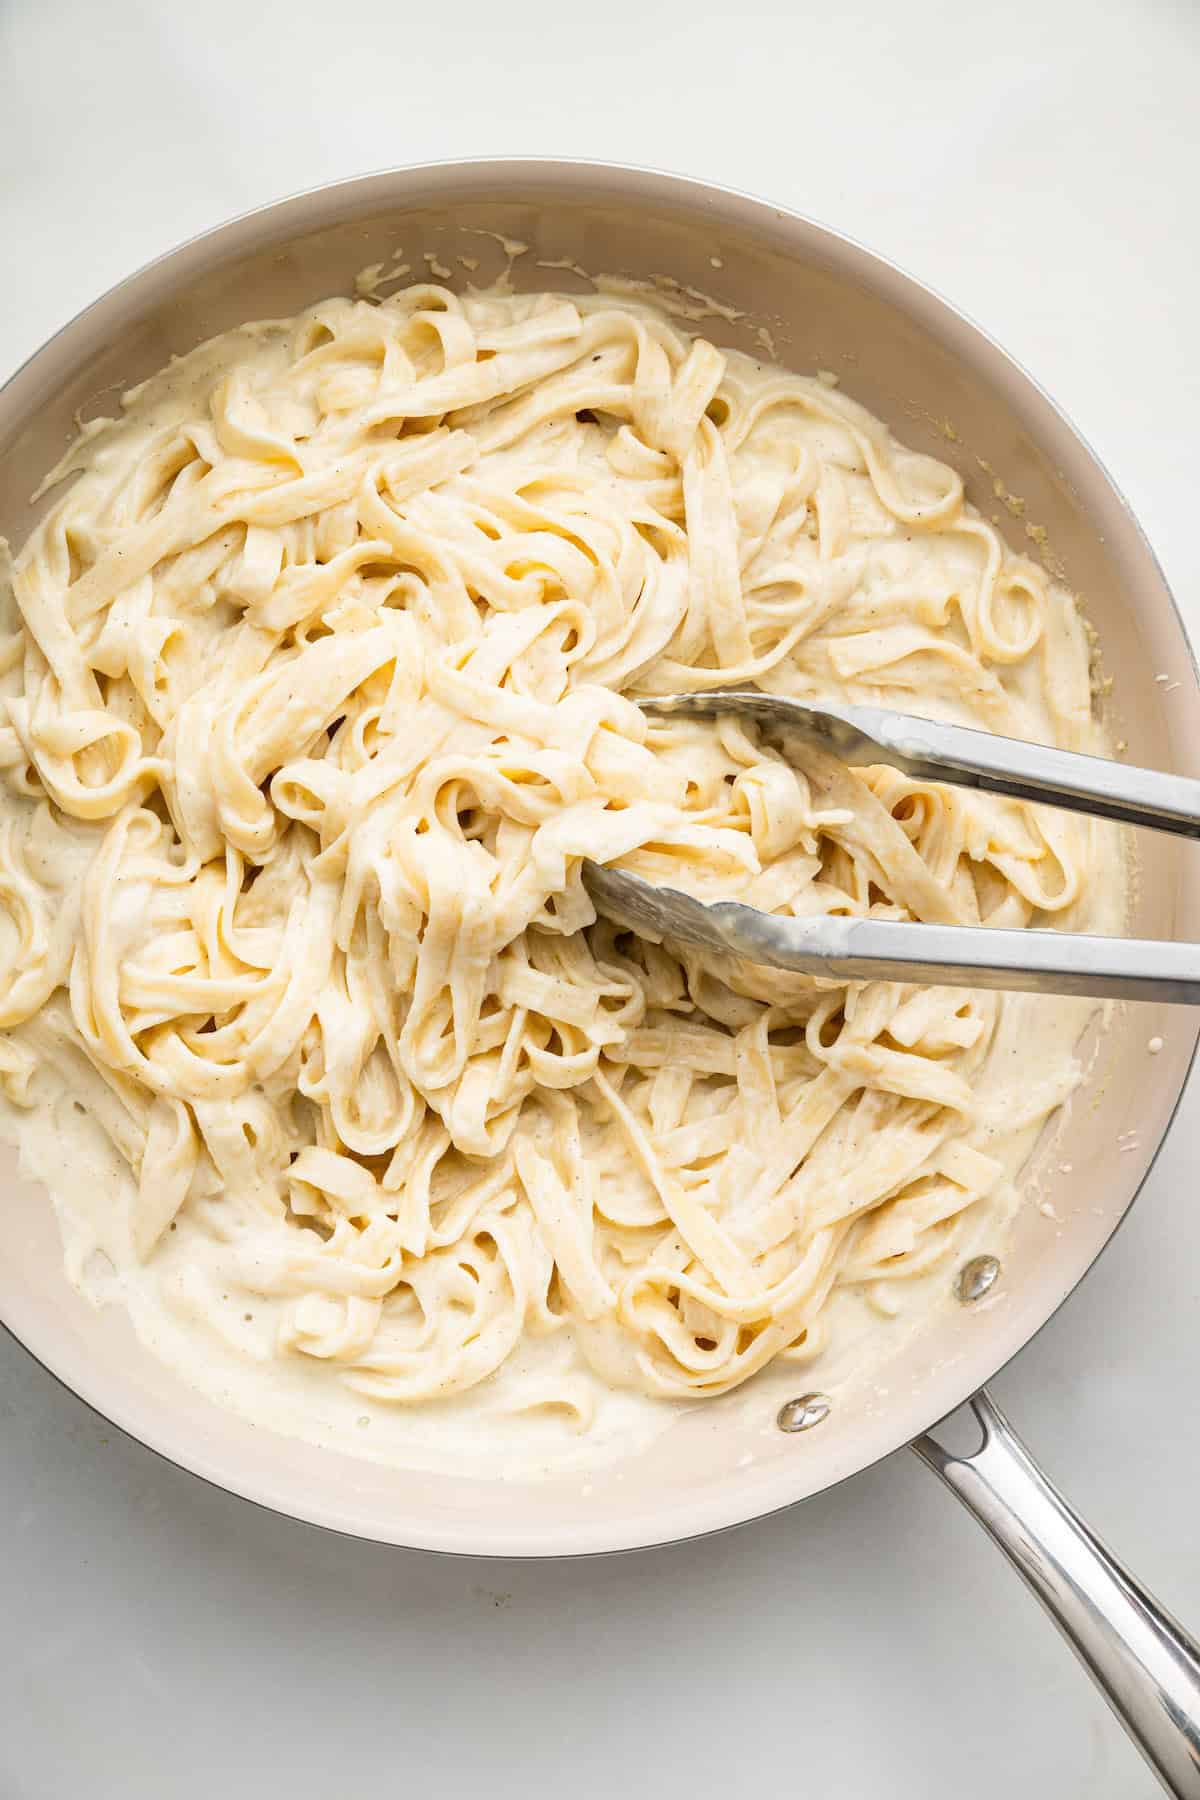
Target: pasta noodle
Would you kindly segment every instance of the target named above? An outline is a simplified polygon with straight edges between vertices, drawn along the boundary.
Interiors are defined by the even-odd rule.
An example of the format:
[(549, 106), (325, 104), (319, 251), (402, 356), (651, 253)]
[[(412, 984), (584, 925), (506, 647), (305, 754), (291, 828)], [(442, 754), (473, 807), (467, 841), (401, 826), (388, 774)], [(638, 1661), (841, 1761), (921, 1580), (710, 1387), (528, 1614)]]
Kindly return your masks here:
[[(959, 990), (811, 980), (639, 942), (594, 913), (579, 874), (584, 857), (774, 912), (1079, 927), (1122, 883), (1110, 827), (799, 750), (790, 759), (733, 721), (648, 720), (636, 696), (749, 682), (787, 694), (867, 699), (1076, 749), (1096, 749), (1087, 641), (1071, 597), (969, 507), (953, 470), (905, 448), (828, 377), (800, 377), (715, 348), (634, 298), (454, 292), (420, 284), (378, 303), (331, 298), (292, 320), (246, 326), (173, 363), (70, 451), (54, 479), (73, 478), (12, 565), (13, 627), (2, 643), (0, 888), (8, 952), (0, 992), (0, 1082), (13, 1105), (36, 1107), (49, 1070), (99, 1122), (136, 1179), (110, 1226), (115, 1260), (153, 1272), (187, 1221), (190, 1305), (215, 1316), (229, 1291), (269, 1310), (273, 1357), (308, 1360), (374, 1402), (424, 1403), (477, 1388), (530, 1340), (569, 1335), (579, 1367), (656, 1397), (718, 1396), (778, 1357), (815, 1356), (826, 1339), (834, 1294), (853, 1287), (890, 1309), (899, 1285), (951, 1264), (968, 1218), (1014, 1176), (1008, 1132), (1035, 1129), (1079, 1079), (1066, 1039), (1020, 1105), (986, 1098), (1009, 999)], [(576, 1374), (562, 1373), (529, 1401), (584, 1420)], [(1023, 1002), (1033, 1023), (1061, 1002)]]

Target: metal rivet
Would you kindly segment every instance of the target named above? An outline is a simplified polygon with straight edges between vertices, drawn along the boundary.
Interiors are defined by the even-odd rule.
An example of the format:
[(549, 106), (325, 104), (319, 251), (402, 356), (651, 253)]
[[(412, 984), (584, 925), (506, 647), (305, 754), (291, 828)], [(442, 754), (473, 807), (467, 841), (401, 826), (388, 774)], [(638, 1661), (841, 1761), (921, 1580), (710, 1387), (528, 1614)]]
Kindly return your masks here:
[(804, 1431), (822, 1422), (830, 1414), (832, 1403), (829, 1398), (823, 1394), (812, 1392), (788, 1401), (781, 1407), (777, 1416), (777, 1425), (780, 1430), (789, 1433)]
[(961, 1303), (970, 1304), (979, 1300), (991, 1289), (1001, 1273), (1001, 1264), (995, 1256), (986, 1254), (971, 1259), (960, 1270), (955, 1285), (955, 1293)]

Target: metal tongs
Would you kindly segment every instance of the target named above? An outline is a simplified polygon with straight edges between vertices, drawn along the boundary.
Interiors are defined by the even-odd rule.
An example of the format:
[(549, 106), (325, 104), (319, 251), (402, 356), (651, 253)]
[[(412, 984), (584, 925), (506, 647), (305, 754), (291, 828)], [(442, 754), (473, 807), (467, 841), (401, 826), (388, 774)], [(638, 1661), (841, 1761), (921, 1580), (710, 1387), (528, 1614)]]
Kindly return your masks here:
[[(731, 953), (746, 960), (842, 981), (871, 979), (1200, 1005), (1200, 945), (1041, 930), (957, 926), (823, 915), (809, 918), (774, 916), (734, 901), (707, 903), (625, 872), (584, 861), (584, 882), (597, 910), (640, 935)], [(855, 767), (886, 763), (917, 779), (939, 781), (1200, 839), (1200, 781), (1050, 748), (870, 706), (812, 705), (759, 692), (726, 690), (641, 700), (648, 715), (708, 718), (732, 714), (799, 737)]]

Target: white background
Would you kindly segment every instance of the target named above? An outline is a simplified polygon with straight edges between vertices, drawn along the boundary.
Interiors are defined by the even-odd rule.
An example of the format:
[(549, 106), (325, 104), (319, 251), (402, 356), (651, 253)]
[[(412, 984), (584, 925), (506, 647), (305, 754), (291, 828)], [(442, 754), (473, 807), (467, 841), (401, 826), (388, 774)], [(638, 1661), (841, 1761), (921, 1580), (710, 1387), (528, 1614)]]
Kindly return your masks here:
[[(796, 1793), (832, 1800), (1011, 1800), (1129, 1800), (1158, 1791), (1064, 1647), (981, 1534), (908, 1452), (798, 1511), (707, 1543), (587, 1565), (467, 1564), (340, 1541), (208, 1489), (107, 1428), (0, 1335), (0, 1795), (3, 1800), (164, 1800), (285, 1795), (298, 1800), (408, 1791), (487, 1796)], [(249, 206), (333, 178), (409, 161), (497, 153), (552, 153), (654, 164), (761, 192), (856, 235), (952, 297), (1042, 378), (1110, 465), (1148, 530), (1198, 633), (1200, 13), (1188, 0), (937, 0), (666, 6), (650, 0), (469, 0), (419, 8), (407, 0), (207, 0), (197, 7), (125, 0), (0, 0), (0, 375), (111, 283), (166, 247)], [(1174, 1609), (1200, 1627), (1199, 1450), (1194, 1389), (1200, 1290), (1200, 1088), (1195, 1088), (1139, 1207), (1085, 1287), (995, 1387), (1017, 1423), (1083, 1512)]]

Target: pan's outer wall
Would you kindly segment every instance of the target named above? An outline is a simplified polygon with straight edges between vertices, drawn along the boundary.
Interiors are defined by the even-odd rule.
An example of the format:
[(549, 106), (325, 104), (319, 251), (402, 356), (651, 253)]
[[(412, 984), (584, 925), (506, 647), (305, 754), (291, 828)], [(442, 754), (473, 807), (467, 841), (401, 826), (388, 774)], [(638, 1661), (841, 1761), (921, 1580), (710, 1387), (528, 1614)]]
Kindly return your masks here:
[[(932, 294), (851, 242), (762, 202), (676, 178), (604, 165), (502, 160), (401, 170), (317, 190), (249, 215), (173, 252), (111, 292), (47, 344), (0, 394), (0, 531), (19, 545), (36, 515), (29, 494), (75, 433), (74, 419), (113, 410), (115, 393), (211, 335), (250, 318), (288, 314), (329, 293), (349, 291), (360, 268), (402, 255), (418, 280), (435, 260), (456, 286), (501, 272), (506, 256), (494, 233), (530, 246), (512, 270), (517, 287), (582, 286), (552, 261), (651, 281), (666, 276), (738, 310), (743, 317), (706, 316), (701, 328), (714, 339), (802, 370), (828, 368), (906, 441), (957, 465), (980, 509), (1001, 519), (1014, 546), (1055, 556), (1083, 598), (1114, 680), (1113, 723), (1133, 761), (1198, 775), (1200, 695), (1184, 632), (1153, 554), (1105, 473), (1044, 394), (989, 340)], [(225, 1488), (304, 1520), (386, 1542), (487, 1556), (584, 1554), (660, 1543), (738, 1523), (819, 1491), (908, 1441), (977, 1388), (1026, 1342), (1085, 1273), (1129, 1206), (1172, 1116), (1195, 1047), (1196, 1025), (1180, 1008), (1125, 1008), (1104, 1039), (1093, 1081), (1072, 1106), (1058, 1154), (1053, 1223), (1027, 1205), (1006, 1254), (1001, 1292), (980, 1311), (949, 1309), (888, 1369), (888, 1395), (836, 1410), (817, 1431), (790, 1439), (768, 1430), (778, 1390), (751, 1391), (697, 1408), (649, 1452), (607, 1470), (522, 1485), (392, 1471), (256, 1429), (200, 1397), (141, 1349), (118, 1311), (93, 1312), (65, 1282), (56, 1224), (44, 1192), (19, 1178), (13, 1153), (0, 1152), (6, 1227), (0, 1274), (0, 1317), (37, 1357), (97, 1410), (165, 1456)], [(1133, 928), (1142, 934), (1200, 939), (1200, 900), (1194, 866), (1177, 842), (1144, 837)], [(1008, 511), (996, 484), (1025, 503), (1020, 514)], [(1117, 1135), (1133, 1131), (1136, 1148), (1117, 1155)]]

